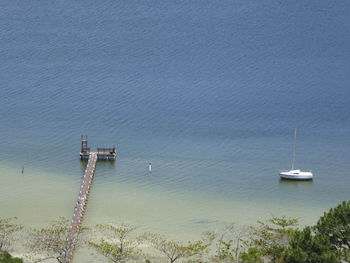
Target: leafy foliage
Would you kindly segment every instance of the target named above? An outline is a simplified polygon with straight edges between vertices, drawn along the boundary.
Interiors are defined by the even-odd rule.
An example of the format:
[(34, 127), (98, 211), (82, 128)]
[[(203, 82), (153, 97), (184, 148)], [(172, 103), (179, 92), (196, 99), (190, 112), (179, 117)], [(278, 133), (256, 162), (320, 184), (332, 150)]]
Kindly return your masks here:
[(225, 263), (234, 262), (238, 262), (240, 254), (243, 250), (248, 238), (249, 233), (247, 228), (237, 228), (232, 222), (228, 224), (224, 224), (222, 228), (218, 230), (205, 233), (205, 238), (211, 245), (212, 250), (214, 250), (209, 257), (211, 262)]
[(340, 262), (339, 252), (331, 245), (328, 238), (324, 235), (314, 235), (311, 227), (307, 227), (302, 231), (298, 231), (294, 236), (293, 240), (291, 240), (290, 245), (286, 251), (285, 261), (283, 262), (290, 263), (336, 263)]
[(140, 236), (140, 241), (149, 245), (160, 252), (162, 256), (166, 258), (168, 262), (173, 263), (181, 259), (185, 258), (189, 259), (189, 262), (196, 262), (196, 260), (190, 260), (191, 257), (197, 256), (201, 254), (208, 246), (208, 244), (205, 244), (203, 241), (189, 242), (187, 244), (183, 244), (178, 241), (173, 240), (169, 240), (161, 235), (150, 233), (145, 233), (141, 238)]
[[(68, 237), (70, 230), (69, 222), (66, 218), (60, 217), (59, 219), (51, 222), (47, 227), (40, 229), (36, 229), (31, 232), (29, 238), (27, 246), (35, 253), (27, 256), (34, 262), (39, 262), (51, 258), (55, 259), (61, 263), (66, 263), (66, 257), (69, 247), (70, 242), (68, 241)], [(85, 229), (81, 228), (77, 232), (81, 232)]]
[(290, 218), (284, 216), (282, 217), (273, 217), (267, 221), (267, 223), (262, 222), (258, 221), (259, 226), (252, 229), (253, 234), (253, 238), (250, 245), (251, 247), (259, 249), (259, 253), (268, 261), (274, 263), (278, 263), (283, 262), (284, 252), (289, 242), (295, 233), (298, 223), (298, 219)]
[(7, 250), (14, 240), (13, 235), (16, 232), (22, 229), (22, 226), (12, 223), (16, 218), (15, 217), (11, 218), (8, 218), (0, 219), (0, 251)]
[(88, 242), (89, 246), (95, 249), (98, 253), (102, 255), (106, 258), (111, 262), (127, 262), (131, 260), (135, 260), (141, 257), (141, 253), (137, 246), (136, 240), (131, 240), (130, 237), (131, 233), (136, 229), (125, 224), (114, 226), (116, 225), (97, 225), (96, 228), (107, 236), (108, 239), (102, 239), (98, 242)]
[(0, 263), (23, 263), (23, 260), (19, 258), (14, 258), (7, 252), (0, 252)]
[(328, 238), (330, 243), (341, 253), (343, 260), (350, 261), (350, 201), (344, 202), (334, 208), (332, 208), (321, 217), (318, 221), (314, 229), (317, 235), (324, 235)]
[(307, 227), (302, 231), (297, 232), (291, 242), (287, 250), (285, 259), (287, 263), (301, 262), (314, 263), (331, 263), (350, 262), (350, 201), (347, 201), (331, 209), (322, 216), (314, 227)]
[[(149, 253), (153, 248), (157, 255), (149, 254), (145, 262), (158, 262), (213, 263), (350, 263), (350, 201), (346, 201), (328, 211), (320, 218), (315, 226), (297, 230), (298, 220), (286, 217), (273, 217), (266, 222), (258, 222), (258, 226), (249, 228), (238, 228), (233, 224), (227, 224), (217, 231), (206, 232), (201, 241), (183, 243), (168, 239), (162, 235), (147, 233), (138, 238), (133, 236), (135, 228), (125, 224), (117, 225), (97, 225), (96, 230), (104, 236), (98, 241), (89, 241), (88, 245), (111, 262), (119, 263), (134, 262), (144, 262), (144, 256), (143, 251)], [(68, 219), (60, 218), (44, 228), (33, 230), (28, 238), (28, 246), (34, 254), (30, 262), (40, 262), (50, 258), (62, 263), (66, 263), (66, 256), (69, 245), (68, 237), (70, 230)], [(10, 247), (14, 239), (12, 235), (22, 227), (12, 223), (13, 218), (0, 219), (0, 263), (23, 263), (22, 259), (11, 257), (4, 249)], [(79, 233), (86, 229), (78, 229)]]
[(240, 259), (242, 263), (263, 263), (263, 261), (261, 251), (260, 249), (254, 247), (250, 247), (246, 252), (244, 252), (240, 255)]

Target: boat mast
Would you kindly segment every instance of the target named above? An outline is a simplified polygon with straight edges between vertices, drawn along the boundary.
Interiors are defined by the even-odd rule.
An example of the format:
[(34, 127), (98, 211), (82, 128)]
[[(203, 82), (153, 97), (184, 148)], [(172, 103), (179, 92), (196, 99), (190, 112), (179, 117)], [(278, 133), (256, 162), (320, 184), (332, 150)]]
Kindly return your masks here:
[(297, 132), (297, 128), (295, 128), (294, 139), (293, 147), (293, 151), (292, 166), (292, 170), (294, 170), (295, 159), (296, 143)]

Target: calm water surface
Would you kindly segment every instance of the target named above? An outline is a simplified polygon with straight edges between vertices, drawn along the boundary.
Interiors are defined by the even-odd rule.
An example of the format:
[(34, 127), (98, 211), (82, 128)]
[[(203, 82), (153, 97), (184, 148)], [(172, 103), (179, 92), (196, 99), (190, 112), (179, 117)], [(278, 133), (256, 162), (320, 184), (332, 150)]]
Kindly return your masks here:
[[(347, 26), (350, 22), (350, 1), (335, 2), (314, 0), (305, 2), (285, 1), (103, 1), (20, 2), (11, 0), (0, 2), (0, 205), (1, 217), (16, 216), (27, 226), (39, 226), (59, 216), (71, 217), (86, 164), (79, 161), (80, 134), (88, 134), (90, 147), (116, 145), (118, 149), (118, 159), (115, 164), (98, 163), (85, 221), (86, 224), (123, 221), (138, 225), (143, 230), (164, 233), (177, 238), (196, 238), (200, 232), (210, 229), (216, 221), (232, 221), (242, 224), (250, 224), (273, 215), (288, 215), (300, 218), (302, 224), (313, 224), (323, 211), (349, 198), (350, 176), (349, 172), (350, 144), (350, 34)], [(291, 182), (279, 181), (277, 170), (290, 168), (294, 127), (298, 127), (296, 168), (314, 170), (314, 182)], [(153, 174), (148, 173), (148, 162), (153, 164)], [(23, 177), (20, 170), (23, 164), (25, 168)]]

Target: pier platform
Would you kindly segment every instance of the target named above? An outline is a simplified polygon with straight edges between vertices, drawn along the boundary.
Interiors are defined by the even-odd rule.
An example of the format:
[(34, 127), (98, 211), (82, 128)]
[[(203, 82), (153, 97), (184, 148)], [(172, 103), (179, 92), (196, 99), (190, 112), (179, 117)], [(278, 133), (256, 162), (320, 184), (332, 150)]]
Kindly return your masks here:
[(82, 136), (82, 140), (80, 156), (80, 160), (88, 160), (87, 165), (84, 174), (84, 176), (74, 210), (67, 239), (67, 246), (68, 246), (66, 254), (66, 263), (71, 263), (73, 258), (75, 248), (77, 244), (78, 238), (80, 231), (82, 222), (88, 199), (89, 191), (91, 187), (96, 167), (97, 160), (109, 160), (114, 161), (116, 158), (116, 148), (97, 148), (97, 151), (91, 152), (87, 145), (87, 137)]

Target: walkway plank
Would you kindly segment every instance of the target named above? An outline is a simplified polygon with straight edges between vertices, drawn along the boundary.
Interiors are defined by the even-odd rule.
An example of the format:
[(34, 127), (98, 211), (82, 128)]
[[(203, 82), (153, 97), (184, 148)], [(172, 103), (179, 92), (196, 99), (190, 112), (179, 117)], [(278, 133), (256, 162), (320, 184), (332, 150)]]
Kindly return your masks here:
[(88, 199), (89, 189), (91, 185), (95, 170), (96, 164), (98, 157), (97, 152), (90, 152), (87, 166), (85, 172), (84, 177), (79, 194), (76, 205), (74, 211), (67, 240), (68, 242), (68, 247), (66, 257), (66, 263), (70, 263), (73, 257), (73, 253), (76, 245), (80, 227), (81, 227), (81, 223), (84, 215), (85, 208)]

